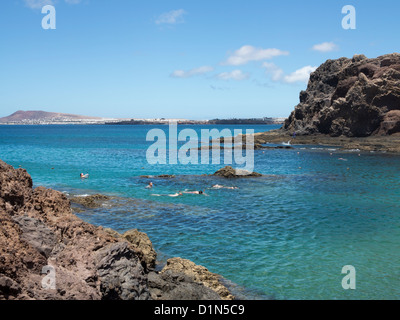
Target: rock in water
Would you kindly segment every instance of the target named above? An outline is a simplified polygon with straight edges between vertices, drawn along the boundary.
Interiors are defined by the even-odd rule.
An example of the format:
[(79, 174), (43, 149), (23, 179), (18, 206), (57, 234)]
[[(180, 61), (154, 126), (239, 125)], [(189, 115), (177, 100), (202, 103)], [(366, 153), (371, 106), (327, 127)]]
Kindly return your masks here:
[(230, 178), (249, 177), (260, 177), (263, 175), (255, 172), (250, 172), (245, 170), (239, 169), (234, 169), (234, 168), (230, 166), (227, 166), (219, 170), (212, 175), (217, 176), (218, 176), (226, 178)]
[(105, 201), (107, 201), (111, 199), (110, 197), (104, 195), (98, 194), (94, 194), (96, 195), (91, 195), (84, 197), (73, 197), (69, 200), (74, 203), (79, 204), (86, 208), (92, 208), (90, 209), (101, 207)]
[(342, 58), (335, 60), (328, 60), (317, 69), (310, 77), (307, 90), (300, 93), (300, 102), (285, 123), (282, 130), (297, 135), (326, 134), (335, 137), (341, 136), (354, 137), (365, 137), (377, 134), (394, 134), (400, 132), (400, 120), (397, 113), (400, 108), (400, 53), (394, 53), (373, 59), (369, 59), (363, 55), (356, 55), (352, 59)]

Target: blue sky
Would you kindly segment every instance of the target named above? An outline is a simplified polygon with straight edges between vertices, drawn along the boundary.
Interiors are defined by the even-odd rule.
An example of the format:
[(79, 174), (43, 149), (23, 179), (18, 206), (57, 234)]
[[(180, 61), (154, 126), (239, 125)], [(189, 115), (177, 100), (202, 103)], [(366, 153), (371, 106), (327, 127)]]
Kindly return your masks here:
[[(6, 116), (18, 110), (39, 110), (107, 117), (136, 118), (179, 118), (202, 119), (244, 117), (287, 117), (299, 101), (299, 91), (306, 89), (309, 73), (326, 60), (362, 53), (371, 58), (388, 53), (399, 52), (400, 2), (393, 0), (372, 1), (364, 0), (331, 1), (203, 0), (146, 0), (2, 0), (0, 4), (0, 116)], [(56, 10), (56, 30), (43, 30), (41, 6), (52, 3)], [(356, 10), (357, 23), (355, 31), (342, 29), (342, 7), (353, 4)]]

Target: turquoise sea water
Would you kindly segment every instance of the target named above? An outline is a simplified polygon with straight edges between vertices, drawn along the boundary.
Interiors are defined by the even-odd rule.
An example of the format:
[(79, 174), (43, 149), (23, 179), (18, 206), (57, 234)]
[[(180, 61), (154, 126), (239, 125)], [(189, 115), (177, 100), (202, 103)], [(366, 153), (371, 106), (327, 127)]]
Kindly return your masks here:
[[(155, 127), (145, 126), (0, 126), (0, 158), (13, 166), (26, 168), (31, 175), (36, 186), (43, 185), (74, 195), (102, 193), (117, 197), (108, 206), (78, 214), (83, 220), (122, 232), (135, 228), (147, 233), (153, 242), (161, 260), (175, 256), (186, 258), (205, 266), (211, 271), (222, 275), (237, 285), (237, 290), (249, 299), (398, 299), (400, 295), (400, 156), (381, 153), (343, 152), (332, 147), (300, 146), (293, 150), (268, 150), (255, 152), (255, 171), (262, 173), (267, 177), (229, 181), (200, 175), (212, 173), (225, 165), (149, 165), (146, 160), (146, 150), (153, 142), (146, 142), (146, 132)], [(154, 196), (171, 194), (179, 191), (206, 189), (217, 183), (240, 188), (236, 190), (206, 190), (207, 196), (186, 195), (176, 198)], [(341, 270), (344, 265), (353, 265), (357, 272), (357, 290), (344, 290), (341, 284), (343, 277)], [(141, 175), (176, 174), (176, 179), (151, 179), (155, 186), (152, 191), (144, 188), (150, 182)], [(278, 126), (216, 126), (217, 129), (253, 129), (258, 132), (274, 129)], [(185, 126), (178, 129), (192, 128), (199, 132), (208, 126)], [(80, 172), (90, 173), (90, 179), (82, 181), (79, 177)]]

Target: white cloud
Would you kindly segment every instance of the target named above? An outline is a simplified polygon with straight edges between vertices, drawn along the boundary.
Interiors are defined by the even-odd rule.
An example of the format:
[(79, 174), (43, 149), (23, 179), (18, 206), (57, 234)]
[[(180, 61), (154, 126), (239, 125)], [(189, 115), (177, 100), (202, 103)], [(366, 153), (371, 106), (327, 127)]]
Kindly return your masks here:
[(255, 48), (255, 47), (249, 45), (245, 45), (239, 49), (234, 52), (234, 54), (229, 57), (223, 64), (228, 65), (232, 65), (237, 66), (246, 64), (252, 61), (259, 61), (272, 59), (274, 57), (284, 55), (288, 55), (289, 52), (279, 50), (274, 48), (270, 49)]
[(309, 81), (310, 75), (313, 72), (318, 68), (316, 67), (310, 66), (306, 66), (302, 68), (301, 68), (290, 74), (283, 77), (283, 81), (287, 83), (305, 82), (306, 83)]
[(264, 62), (263, 65), (266, 69), (267, 74), (271, 74), (272, 77), (271, 77), (273, 81), (279, 81), (283, 78), (284, 74), (283, 70), (281, 69), (273, 63)]
[(41, 8), (46, 5), (53, 5), (53, 1), (51, 0), (24, 0), (26, 6), (32, 9), (37, 9)]
[(302, 68), (297, 70), (291, 74), (285, 75), (283, 70), (274, 64), (272, 63), (266, 63), (266, 61), (263, 65), (266, 69), (266, 73), (271, 75), (271, 79), (276, 82), (280, 81), (291, 84), (300, 82), (307, 83), (309, 79), (311, 73), (315, 71), (317, 67), (310, 66), (306, 66)]
[(210, 66), (204, 66), (197, 68), (187, 71), (181, 70), (177, 70), (173, 72), (170, 76), (176, 78), (188, 78), (193, 76), (200, 75), (214, 71), (214, 68)]
[(224, 72), (217, 75), (215, 77), (221, 80), (234, 80), (239, 81), (244, 80), (249, 78), (249, 73), (244, 73), (240, 70), (234, 70), (230, 72)]
[(180, 10), (174, 10), (161, 14), (155, 22), (157, 24), (175, 24), (182, 23), (184, 22), (183, 15), (186, 14), (186, 11), (182, 9), (178, 9)]
[(333, 42), (325, 42), (323, 43), (314, 45), (312, 48), (314, 51), (325, 52), (329, 52), (334, 51), (338, 49), (338, 46)]

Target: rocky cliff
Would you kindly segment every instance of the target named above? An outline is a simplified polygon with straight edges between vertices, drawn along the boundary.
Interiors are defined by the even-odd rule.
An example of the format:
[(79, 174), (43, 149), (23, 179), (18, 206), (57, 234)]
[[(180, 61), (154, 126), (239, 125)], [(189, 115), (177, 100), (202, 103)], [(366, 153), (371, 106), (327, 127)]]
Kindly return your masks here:
[[(147, 235), (136, 230), (129, 231), (122, 235), (114, 231), (96, 227), (81, 220), (71, 212), (70, 202), (62, 193), (41, 187), (33, 189), (32, 179), (24, 169), (15, 169), (0, 160), (0, 299), (39, 300), (49, 299), (58, 300), (129, 300), (168, 299), (205, 300), (230, 299), (234, 298), (220, 282), (221, 277), (204, 268), (179, 258), (170, 260), (167, 267), (160, 272), (154, 270), (156, 254), (151, 242)], [(181, 268), (171, 268), (178, 263)]]
[(369, 59), (363, 55), (356, 55), (352, 59), (344, 58), (327, 61), (311, 74), (307, 90), (300, 93), (300, 102), (285, 123), (282, 130), (297, 135), (325, 134), (334, 137), (342, 136), (349, 137), (367, 137), (373, 135), (392, 135), (400, 133), (400, 54), (396, 53), (386, 55), (373, 59)]

